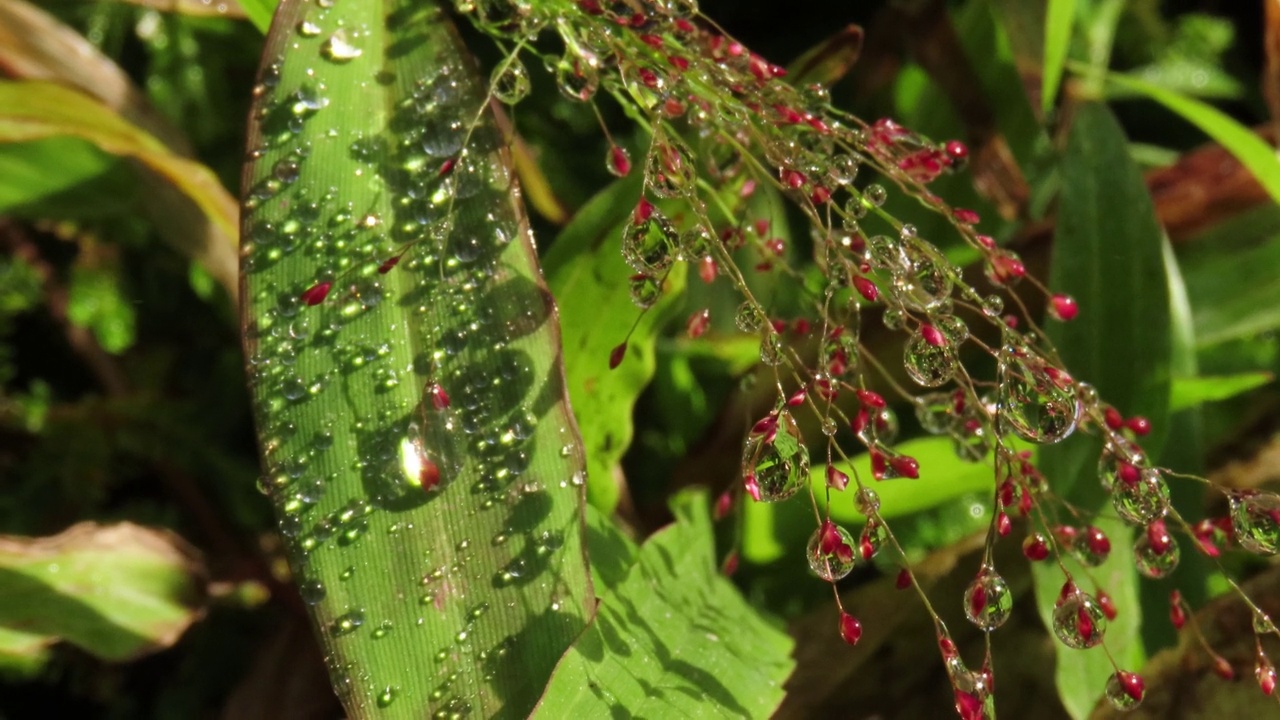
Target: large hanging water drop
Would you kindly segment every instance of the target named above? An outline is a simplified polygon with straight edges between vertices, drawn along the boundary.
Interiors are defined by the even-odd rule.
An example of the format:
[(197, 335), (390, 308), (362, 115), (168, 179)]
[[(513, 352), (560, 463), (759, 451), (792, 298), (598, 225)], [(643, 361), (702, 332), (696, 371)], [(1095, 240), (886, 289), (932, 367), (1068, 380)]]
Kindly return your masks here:
[(787, 410), (782, 410), (768, 423), (762, 423), (765, 427), (754, 430), (745, 441), (742, 457), (742, 473), (750, 491), (753, 486), (758, 489), (752, 492), (760, 501), (774, 502), (788, 499), (797, 493), (809, 478), (809, 456), (796, 422)]
[(806, 553), (809, 565), (813, 572), (827, 582), (834, 582), (846, 577), (855, 565), (854, 542), (850, 533), (843, 528), (829, 521), (825, 521), (820, 527), (815, 530), (808, 543)]
[(1098, 644), (1104, 639), (1106, 620), (1104, 611), (1093, 597), (1077, 590), (1066, 598), (1055, 610), (1053, 616), (1053, 629), (1059, 640), (1069, 647), (1076, 649), (1086, 649)]
[(1280, 496), (1270, 493), (1241, 493), (1232, 496), (1230, 500), (1232, 525), (1239, 543), (1245, 550), (1264, 555), (1274, 555), (1280, 552)]
[(655, 207), (645, 213), (639, 213), (624, 230), (622, 241), (622, 253), (625, 261), (638, 272), (653, 275), (659, 274), (674, 262), (674, 246), (678, 235), (669, 220)]
[(953, 344), (935, 327), (925, 324), (907, 344), (904, 353), (904, 367), (911, 378), (920, 385), (927, 387), (937, 387), (947, 382), (955, 375), (957, 362)]
[(983, 567), (966, 590), (964, 597), (964, 607), (967, 619), (983, 631), (989, 632), (998, 628), (1007, 620), (1012, 611), (1013, 597), (1007, 584), (999, 574), (989, 567)]
[(1107, 681), (1105, 693), (1107, 699), (1111, 706), (1120, 711), (1129, 711), (1135, 709), (1143, 700), (1145, 693), (1145, 684), (1142, 678), (1137, 674), (1121, 670), (1117, 670)]
[(654, 194), (664, 198), (682, 198), (693, 191), (695, 180), (695, 168), (690, 151), (679, 139), (660, 136), (655, 138), (647, 157), (646, 174), (646, 185)]
[(1145, 576), (1152, 579), (1158, 579), (1168, 576), (1177, 566), (1180, 559), (1180, 550), (1176, 541), (1168, 531), (1163, 521), (1157, 520), (1147, 527), (1134, 544), (1133, 551), (1136, 568)]
[(490, 80), (490, 87), (492, 95), (500, 101), (509, 104), (515, 104), (522, 100), (529, 94), (531, 87), (530, 81), (526, 68), (519, 58), (514, 56), (495, 67)]
[(1164, 516), (1167, 511), (1169, 503), (1169, 490), (1159, 471), (1153, 468), (1135, 468), (1135, 473), (1122, 472), (1112, 488), (1112, 502), (1117, 514), (1130, 523), (1137, 525), (1146, 525)]
[(1068, 437), (1076, 427), (1081, 410), (1072, 382), (1060, 371), (1050, 368), (1045, 361), (1025, 349), (1006, 345), (1001, 354), (999, 365), (998, 415), (1002, 430), (1011, 431), (1028, 441), (1043, 444), (1056, 443)]

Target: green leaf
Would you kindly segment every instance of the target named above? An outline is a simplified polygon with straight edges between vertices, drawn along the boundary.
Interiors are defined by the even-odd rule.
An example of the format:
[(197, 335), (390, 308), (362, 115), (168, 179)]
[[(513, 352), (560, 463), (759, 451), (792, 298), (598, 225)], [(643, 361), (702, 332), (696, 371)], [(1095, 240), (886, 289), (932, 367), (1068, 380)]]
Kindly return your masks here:
[[(975, 493), (991, 491), (993, 470), (989, 462), (968, 462), (956, 456), (952, 439), (944, 437), (925, 437), (899, 443), (894, 447), (897, 452), (916, 458), (920, 466), (920, 478), (871, 483), (881, 500), (880, 516), (886, 520), (904, 517), (948, 504)], [(782, 558), (788, 549), (798, 547), (806, 541), (814, 526), (811, 509), (804, 503), (773, 504), (746, 501), (743, 510), (742, 560), (758, 564), (766, 564)], [(855, 507), (853, 484), (843, 492), (830, 492), (829, 501), (826, 483), (826, 465), (820, 465), (812, 469), (810, 483), (821, 512), (829, 509), (831, 519), (839, 523), (852, 525), (865, 522), (866, 518)], [(843, 463), (838, 466), (852, 477), (855, 471), (864, 481), (872, 477), (869, 453), (861, 453), (851, 458), (853, 471)]]
[(273, 15), (280, 0), (238, 0), (239, 4), (252, 24), (262, 32), (267, 33), (270, 27)]
[[(420, 718), (428, 716), (526, 717), (558, 659), (587, 625), (592, 597), (583, 544), (584, 464), (581, 441), (566, 402), (554, 303), (541, 278), (508, 152), (487, 105), (487, 89), (438, 3), (387, 1), (338, 3), (328, 10), (303, 1), (283, 3), (263, 54), (263, 86), (251, 117), (244, 206), (244, 332), (267, 487), (347, 714), (354, 718)], [(334, 282), (327, 299), (309, 308), (299, 298), (320, 282)], [(301, 28), (303, 16), (323, 32)]]
[(1177, 411), (1195, 407), (1205, 403), (1228, 399), (1274, 382), (1275, 378), (1274, 373), (1259, 371), (1216, 376), (1203, 376), (1174, 378), (1171, 387), (1170, 410)]
[(1052, 109), (1057, 96), (1070, 46), (1076, 15), (1076, 0), (1049, 0), (1045, 18), (1044, 47), (1041, 100), (1043, 113), (1047, 115)]
[[(1150, 419), (1155, 430), (1143, 442), (1148, 452), (1158, 456), (1167, 427), (1170, 386), (1170, 295), (1162, 249), (1163, 237), (1141, 174), (1125, 153), (1127, 138), (1106, 106), (1089, 102), (1080, 107), (1074, 119), (1062, 163), (1062, 185), (1049, 284), (1051, 290), (1072, 294), (1082, 310), (1071, 323), (1055, 323), (1046, 332), (1072, 377), (1093, 384), (1103, 400), (1116, 406), (1125, 415), (1143, 414)], [(1131, 532), (1114, 520), (1094, 518), (1109, 535), (1113, 546), (1109, 562), (1092, 575), (1121, 609), (1121, 616), (1108, 626), (1107, 648), (1123, 669), (1137, 668), (1144, 656), (1139, 636), (1137, 573), (1130, 556)], [(1042, 448), (1038, 460), (1055, 492), (1086, 513), (1101, 510), (1106, 500), (1096, 479), (1098, 442), (1079, 433), (1062, 443)], [(1100, 696), (1113, 669), (1104, 652), (1074, 650), (1058, 644), (1057, 685), (1064, 704), (1073, 717), (1086, 717)], [(1058, 591), (1066, 578), (1055, 564), (1036, 564), (1034, 574), (1038, 606), (1048, 626)], [(1076, 573), (1076, 580), (1090, 593), (1086, 574)]]
[(1189, 295), (1192, 300), (1197, 344), (1203, 347), (1254, 336), (1280, 327), (1280, 278), (1272, 270), (1280, 261), (1280, 206), (1271, 205), (1223, 222), (1180, 250)]
[(1273, 199), (1280, 203), (1280, 160), (1273, 149), (1259, 136), (1224, 113), (1205, 103), (1132, 76), (1116, 73), (1109, 73), (1106, 80), (1120, 89), (1138, 93), (1165, 106), (1199, 128), (1222, 146), (1250, 171)]
[(625, 580), (602, 600), (594, 622), (561, 661), (533, 717), (542, 718), (601, 717), (624, 715), (628, 717), (766, 717), (782, 702), (782, 685), (794, 665), (789, 657), (792, 644), (785, 634), (765, 621), (747, 604), (733, 584), (718, 572), (707, 496), (699, 492), (678, 497), (674, 504), (676, 522), (652, 536), (640, 549), (637, 562)]
[[(631, 443), (634, 430), (632, 416), (636, 400), (653, 377), (656, 368), (655, 347), (659, 330), (680, 310), (687, 266), (678, 263), (667, 277), (662, 298), (643, 316), (631, 300), (628, 279), (634, 273), (621, 258), (621, 234), (641, 193), (642, 173), (635, 172), (630, 179), (612, 184), (583, 207), (553, 243), (545, 258), (545, 272), (560, 312), (567, 384), (582, 434), (588, 465), (588, 498), (592, 505), (609, 514), (616, 508), (621, 495), (616, 468)], [(625, 358), (617, 368), (609, 369), (611, 350), (626, 339), (628, 343)]]
[[(27, 82), (0, 81), (0, 143), (28, 142), (63, 137), (80, 138), (109, 154), (138, 161), (152, 176), (140, 175), (145, 192), (156, 195), (160, 207), (152, 213), (164, 235), (179, 251), (203, 264), (231, 294), (235, 294), (237, 258), (235, 244), (236, 204), (207, 166), (173, 153), (164, 143), (121, 117), (104, 105), (88, 96), (52, 82), (31, 81)], [(197, 216), (208, 220), (212, 232), (192, 232), (189, 213), (182, 212), (179, 203), (185, 200), (193, 203), (198, 210)], [(182, 226), (165, 232), (164, 222), (171, 222)]]
[(39, 538), (0, 536), (0, 667), (28, 667), (41, 663), (51, 644), (64, 640), (106, 661), (127, 661), (173, 645), (194, 620), (202, 616), (203, 570), (192, 547), (170, 533), (126, 523), (108, 526), (82, 522), (55, 536)]
[(76, 138), (60, 137), (30, 142), (0, 144), (0, 213), (18, 215), (29, 218), (44, 217), (74, 218), (99, 217), (132, 207), (135, 199), (133, 178), (125, 164), (87, 142)]

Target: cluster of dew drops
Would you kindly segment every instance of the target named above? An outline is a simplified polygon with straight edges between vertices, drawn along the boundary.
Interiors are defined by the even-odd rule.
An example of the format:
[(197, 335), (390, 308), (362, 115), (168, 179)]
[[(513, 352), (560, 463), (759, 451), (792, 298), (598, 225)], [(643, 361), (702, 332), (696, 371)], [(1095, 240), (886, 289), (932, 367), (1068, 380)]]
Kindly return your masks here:
[[(815, 575), (833, 585), (889, 547), (902, 566), (897, 586), (915, 589), (935, 621), (938, 643), (962, 719), (994, 717), (990, 646), (980, 670), (967, 668), (948, 632), (902, 559), (902, 550), (881, 513), (874, 482), (911, 482), (929, 470), (894, 448), (898, 423), (887, 399), (868, 387), (874, 374), (912, 406), (925, 431), (950, 437), (960, 458), (994, 464), (995, 509), (980, 569), (962, 597), (966, 618), (989, 634), (1012, 614), (1013, 594), (993, 564), (993, 548), (1014, 530), (1013, 515), (1026, 518), (1022, 552), (1030, 562), (1056, 561), (1065, 577), (1051, 622), (1057, 639), (1073, 649), (1106, 648), (1105, 628), (1120, 610), (1089, 573), (1110, 556), (1111, 540), (1093, 521), (1056, 497), (1025, 444), (1055, 444), (1079, 429), (1102, 438), (1098, 477), (1119, 520), (1138, 529), (1132, 560), (1144, 577), (1164, 578), (1177, 567), (1182, 551), (1175, 534), (1185, 535), (1195, 550), (1213, 559), (1232, 546), (1261, 555), (1280, 554), (1280, 495), (1250, 491), (1229, 493), (1229, 515), (1190, 524), (1170, 505), (1165, 470), (1152, 465), (1140, 445), (1151, 424), (1141, 417), (1125, 417), (1065, 369), (1013, 286), (1043, 295), (1050, 320), (1069, 323), (1080, 311), (1072, 297), (1050, 291), (1028, 274), (1018, 254), (978, 231), (978, 213), (949, 205), (928, 189), (936, 177), (963, 169), (969, 150), (959, 141), (936, 143), (888, 119), (867, 123), (831, 107), (825, 88), (791, 86), (784, 69), (753, 53), (700, 14), (695, 0), (454, 0), (454, 8), (507, 51), (490, 76), (490, 96), (512, 106), (532, 91), (525, 59), (541, 61), (566, 99), (591, 104), (611, 96), (651, 137), (640, 168), (611, 137), (603, 162), (615, 177), (642, 171), (645, 186), (621, 239), (634, 303), (644, 311), (656, 304), (675, 263), (692, 264), (703, 282), (728, 282), (744, 298), (733, 319), (738, 330), (759, 336), (761, 362), (772, 369), (778, 397), (772, 411), (751, 423), (742, 450), (742, 483), (720, 497), (715, 514), (723, 519), (742, 495), (756, 502), (781, 502), (807, 489), (817, 524), (806, 549)], [(826, 283), (816, 290), (789, 260), (787, 244), (771, 232), (771, 218), (750, 217), (750, 199), (761, 184), (770, 184), (795, 203), (809, 220), (816, 262)], [(882, 208), (891, 191), (914, 198), (925, 211), (944, 215), (960, 238), (981, 255), (987, 288), (972, 287), (932, 243)], [(850, 492), (866, 522), (856, 537), (822, 512), (810, 481), (811, 449), (795, 416), (813, 412), (824, 437), (826, 493)], [(902, 364), (916, 390), (903, 387), (860, 342), (862, 313), (875, 305), (886, 328), (905, 335)], [(746, 273), (780, 273), (805, 289), (811, 316), (775, 318), (751, 291)], [(1236, 588), (1255, 616), (1256, 677), (1264, 694), (1273, 695), (1277, 676), (1260, 639), (1278, 632), (1266, 615)], [(1113, 663), (1104, 694), (1117, 709), (1136, 708), (1145, 693), (1142, 677)], [(834, 437), (842, 425), (851, 429), (870, 457), (871, 478), (863, 478)], [(965, 345), (991, 357), (997, 369), (994, 381), (972, 378), (959, 357)], [(836, 594), (839, 634), (856, 645), (863, 627)], [(710, 311), (702, 308), (687, 318), (686, 335), (696, 339), (710, 327)], [(1188, 621), (1187, 604), (1175, 591), (1169, 615), (1179, 629)], [(971, 332), (964, 318), (987, 324), (1000, 342), (989, 344)], [(534, 43), (543, 33), (558, 35), (563, 51), (549, 55)], [(332, 283), (320, 283), (302, 295), (307, 305), (323, 302)], [(1235, 671), (1204, 642), (1222, 675)], [(625, 340), (610, 355), (611, 368), (626, 358)], [(1068, 555), (1079, 562), (1076, 574), (1061, 561)]]

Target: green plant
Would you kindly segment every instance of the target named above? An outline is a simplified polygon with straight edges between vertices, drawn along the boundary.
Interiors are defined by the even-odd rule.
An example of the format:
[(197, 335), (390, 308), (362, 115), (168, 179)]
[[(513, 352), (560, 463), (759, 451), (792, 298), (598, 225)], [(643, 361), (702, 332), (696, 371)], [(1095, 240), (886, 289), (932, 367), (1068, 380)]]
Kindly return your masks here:
[[(892, 586), (911, 591), (926, 609), (909, 658), (938, 672), (922, 678), (921, 711), (952, 701), (962, 718), (993, 717), (1002, 638), (1032, 604), (1061, 644), (1052, 661), (1063, 712), (1078, 717), (1137, 705), (1147, 693), (1147, 657), (1174, 635), (1147, 621), (1171, 607), (1176, 627), (1220, 584), (1252, 621), (1253, 666), (1266, 698), (1273, 690), (1268, 592), (1236, 585), (1245, 555), (1280, 551), (1274, 493), (1198, 483), (1206, 428), (1223, 416), (1198, 407), (1269, 383), (1270, 340), (1223, 350), (1197, 338), (1238, 339), (1273, 322), (1264, 308), (1228, 325), (1194, 318), (1234, 302), (1263, 307), (1268, 286), (1213, 287), (1226, 255), (1175, 259), (1124, 131), (1105, 101), (1140, 92), (1196, 123), (1238, 157), (1274, 198), (1280, 167), (1252, 133), (1177, 89), (1175, 69), (1218, 67), (1220, 27), (1188, 19), (1173, 40), (1147, 35), (1149, 66), (1128, 75), (1111, 70), (1114, 37), (1153, 14), (1115, 2), (1049, 3), (1042, 16), (1020, 3), (969, 2), (950, 19), (923, 13), (905, 19), (957, 58), (985, 58), (948, 76), (951, 97), (1000, 101), (963, 119), (975, 143), (932, 141), (964, 130), (939, 112), (924, 72), (912, 66), (895, 82), (900, 120), (862, 121), (830, 97), (857, 51), (844, 31), (784, 70), (730, 37), (690, 1), (456, 2), (283, 2), (269, 34), (253, 97), (243, 185), (240, 312), (264, 472), (258, 486), (275, 504), (283, 544), (339, 696), (351, 716), (804, 714), (840, 696), (811, 689), (862, 663), (897, 628)], [(120, 120), (81, 77), (79, 92), (32, 80), (0, 88), (29, 107), (0, 117), (13, 168), (35, 157), (78, 158), (51, 182), (13, 190), (12, 213), (63, 218), (57, 199), (133, 161), (179, 199), (141, 195), (158, 229), (179, 210), (211, 229), (201, 242), (167, 233), (183, 255), (202, 264), (190, 287), (227, 279), (225, 196), (160, 123)], [(120, 403), (136, 395), (110, 357), (130, 348), (132, 320), (115, 259), (84, 230), (113, 225), (73, 215), (78, 251), (61, 323)], [(40, 240), (10, 225), (15, 316), (64, 292)], [(48, 437), (47, 417), (76, 428), (35, 386), (10, 402), (9, 424)], [(253, 582), (215, 593), (223, 606), (247, 605), (261, 588), (284, 597), (281, 575), (254, 558)], [(10, 0), (0, 18), (71, 45), (77, 36)], [(1046, 253), (1017, 233), (1045, 216), (1058, 218), (1044, 284), (1034, 279)], [(201, 455), (174, 449), (192, 468), (165, 469), (169, 453), (150, 449), (159, 473), (189, 494)], [(1044, 63), (1043, 97), (1032, 103), (1012, 68), (1029, 54)], [(123, 425), (135, 438), (164, 427), (164, 407), (152, 400)], [(677, 523), (636, 546), (608, 514), (644, 530), (659, 525), (669, 501)], [(1197, 625), (1187, 628), (1225, 673), (1237, 659)], [(565, 223), (544, 255), (545, 285), (529, 229)], [(874, 693), (868, 706), (910, 713), (909, 691)], [(497, 45), (486, 83), (465, 48), (487, 53), (481, 34)], [(789, 616), (798, 645), (793, 676), (790, 641), (770, 623)], [(109, 437), (87, 467), (109, 467), (117, 441)], [(187, 593), (154, 592), (172, 605), (202, 606)], [(74, 635), (51, 622), (38, 645)], [(671, 492), (679, 484), (711, 485), (715, 495)], [(1200, 493), (1228, 504), (1202, 518)], [(245, 8), (263, 28), (270, 8), (249, 2)], [(942, 578), (925, 557), (961, 566)], [(618, 177), (591, 200), (593, 177)], [(526, 217), (516, 179), (541, 217)], [(470, 22), (465, 46), (449, 18)], [(199, 563), (175, 571), (190, 584)], [(1181, 564), (1177, 591), (1164, 581)]]

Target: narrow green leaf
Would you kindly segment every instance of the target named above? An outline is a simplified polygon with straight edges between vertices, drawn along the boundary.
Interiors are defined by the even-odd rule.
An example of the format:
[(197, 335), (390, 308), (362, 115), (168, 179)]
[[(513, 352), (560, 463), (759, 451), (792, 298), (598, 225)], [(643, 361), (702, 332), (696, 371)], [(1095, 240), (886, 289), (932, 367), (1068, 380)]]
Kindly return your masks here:
[(1076, 0), (1049, 0), (1045, 18), (1044, 47), (1041, 100), (1043, 113), (1047, 115), (1051, 112), (1061, 83), (1069, 50), (1076, 17)]
[(1200, 376), (1174, 379), (1171, 387), (1170, 410), (1176, 411), (1192, 408), (1205, 403), (1228, 399), (1269, 384), (1275, 381), (1275, 374), (1259, 371), (1216, 376)]
[(132, 207), (135, 197), (133, 178), (124, 163), (79, 138), (59, 137), (31, 142), (0, 144), (0, 214), (14, 214), (29, 217), (85, 218), (120, 212), (122, 207)]
[[(1124, 152), (1128, 140), (1109, 110), (1103, 104), (1087, 103), (1077, 110), (1062, 163), (1062, 189), (1049, 283), (1052, 290), (1071, 294), (1079, 302), (1080, 316), (1070, 323), (1054, 323), (1046, 333), (1074, 378), (1091, 383), (1104, 400), (1115, 405), (1125, 415), (1144, 414), (1156, 429), (1143, 442), (1149, 453), (1158, 454), (1167, 430), (1171, 352), (1169, 290), (1162, 251), (1163, 235), (1140, 172)], [(1093, 577), (1121, 609), (1121, 617), (1109, 624), (1106, 647), (1123, 669), (1135, 669), (1144, 657), (1139, 635), (1137, 573), (1130, 556), (1131, 532), (1117, 521), (1098, 517), (1094, 520), (1112, 538), (1111, 560), (1089, 576), (1068, 564), (1086, 593), (1094, 590), (1086, 578)], [(1062, 443), (1042, 448), (1039, 460), (1054, 490), (1085, 512), (1102, 510), (1106, 499), (1095, 477), (1099, 450), (1096, 440), (1078, 434)], [(1059, 644), (1056, 680), (1063, 703), (1074, 718), (1086, 717), (1101, 694), (1113, 669), (1105, 653), (1096, 650), (1080, 651)], [(1056, 564), (1037, 564), (1033, 569), (1039, 608), (1048, 626), (1057, 594), (1066, 578)]]
[(1203, 347), (1258, 335), (1280, 327), (1280, 276), (1273, 270), (1280, 262), (1280, 206), (1273, 205), (1266, 208), (1223, 223), (1187, 246), (1181, 254), (1194, 315), (1197, 343)]
[(273, 15), (280, 0), (237, 0), (240, 6), (251, 23), (263, 33), (267, 33), (270, 27)]
[(1108, 81), (1119, 88), (1143, 95), (1163, 105), (1196, 126), (1221, 145), (1252, 173), (1273, 199), (1280, 203), (1280, 161), (1275, 150), (1255, 133), (1224, 113), (1205, 103), (1134, 77), (1117, 73), (1112, 73), (1107, 76)]
[(533, 717), (540, 718), (607, 717), (624, 713), (626, 717), (711, 717), (748, 718), (767, 717), (782, 701), (782, 685), (794, 665), (789, 656), (792, 644), (785, 634), (765, 621), (747, 604), (733, 584), (718, 572), (707, 496), (698, 492), (677, 498), (674, 507), (677, 522), (655, 534), (641, 547), (635, 567), (617, 589), (603, 597), (595, 620), (560, 663)]
[(30, 81), (0, 81), (0, 143), (26, 142), (62, 137), (74, 137), (90, 142), (106, 153), (137, 161), (161, 180), (148, 192), (161, 193), (173, 188), (180, 192), (179, 198), (164, 200), (167, 208), (184, 198), (194, 203), (214, 231), (209, 234), (192, 232), (189, 225), (181, 232), (169, 232), (164, 235), (182, 253), (200, 262), (233, 296), (237, 290), (235, 232), (237, 215), (234, 201), (207, 166), (175, 154), (162, 142), (124, 119), (104, 105), (88, 96), (52, 82)]
[(283, 3), (268, 39), (251, 123), (244, 206), (244, 335), (268, 489), (345, 708), (352, 718), (526, 717), (559, 659), (587, 624), (592, 596), (583, 548), (583, 448), (566, 401), (555, 306), (542, 281), (507, 149), (488, 108), (487, 90), (440, 5), (407, 0), (334, 3), (332, 8), (293, 0)]
[[(583, 207), (553, 243), (545, 258), (545, 271), (562, 319), (567, 384), (582, 435), (588, 463), (588, 498), (591, 504), (607, 514), (616, 509), (621, 493), (615, 470), (632, 441), (634, 404), (655, 373), (655, 345), (659, 331), (680, 310), (687, 266), (678, 263), (666, 277), (664, 296), (643, 316), (631, 300), (628, 279), (633, 273), (621, 257), (621, 234), (641, 193), (642, 174), (636, 171), (630, 179), (612, 184)], [(628, 347), (622, 363), (610, 370), (610, 352), (626, 338)]]
[(55, 536), (40, 538), (0, 536), (0, 666), (22, 665), (25, 660), (39, 662), (50, 644), (63, 640), (107, 661), (126, 661), (172, 645), (202, 612), (201, 603), (203, 570), (192, 547), (170, 533), (126, 523), (108, 526), (82, 522)]

